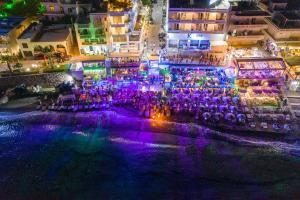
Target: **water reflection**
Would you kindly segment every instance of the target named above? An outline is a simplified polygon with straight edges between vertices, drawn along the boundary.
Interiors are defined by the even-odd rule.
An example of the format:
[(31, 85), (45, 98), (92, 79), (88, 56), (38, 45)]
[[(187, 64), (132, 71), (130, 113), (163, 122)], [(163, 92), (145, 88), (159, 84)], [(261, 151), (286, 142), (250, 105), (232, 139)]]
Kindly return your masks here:
[[(63, 198), (70, 199), (121, 199), (229, 199), (237, 198), (271, 199), (275, 197), (292, 199), (299, 196), (300, 176), (300, 161), (283, 154), (279, 151), (274, 151), (275, 147), (282, 149), (288, 148), (295, 150), (297, 145), (267, 141), (235, 136), (230, 136), (232, 140), (244, 140), (246, 145), (238, 145), (205, 137), (184, 137), (170, 134), (126, 129), (103, 128), (99, 122), (95, 127), (77, 120), (75, 126), (65, 126), (53, 124), (46, 120), (42, 122), (32, 120), (28, 123), (28, 116), (22, 115), (0, 125), (0, 186), (2, 190), (0, 194), (1, 199), (36, 199), (41, 196), (51, 199)], [(74, 119), (68, 119), (64, 116), (65, 121)], [(288, 190), (283, 190), (279, 188), (288, 188)]]

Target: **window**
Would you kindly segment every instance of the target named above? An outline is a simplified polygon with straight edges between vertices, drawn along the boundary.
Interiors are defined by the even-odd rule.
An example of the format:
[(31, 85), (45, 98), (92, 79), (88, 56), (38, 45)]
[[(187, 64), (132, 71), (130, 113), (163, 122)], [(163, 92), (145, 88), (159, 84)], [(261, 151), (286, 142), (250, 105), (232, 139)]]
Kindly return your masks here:
[(22, 47), (24, 48), (28, 48), (28, 44), (26, 43), (22, 43)]
[(177, 40), (169, 40), (169, 47), (172, 48), (177, 48), (178, 42)]
[(68, 8), (68, 13), (72, 13), (73, 11), (73, 9), (72, 8)]
[(55, 7), (53, 6), (49, 6), (49, 8), (50, 12), (54, 12), (55, 11)]
[(199, 44), (199, 40), (191, 40), (190, 43), (190, 48), (197, 48)]
[(32, 57), (33, 55), (31, 51), (23, 51), (24, 56), (27, 57)]
[(177, 47), (181, 49), (187, 47), (187, 45), (188, 41), (186, 40), (179, 40), (179, 47)]

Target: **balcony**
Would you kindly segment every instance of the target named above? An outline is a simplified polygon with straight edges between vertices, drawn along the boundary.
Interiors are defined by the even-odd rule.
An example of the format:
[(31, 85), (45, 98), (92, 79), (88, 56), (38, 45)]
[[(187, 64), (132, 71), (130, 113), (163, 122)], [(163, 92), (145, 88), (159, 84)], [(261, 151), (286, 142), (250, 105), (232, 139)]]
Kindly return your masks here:
[(124, 27), (126, 27), (126, 24), (122, 23), (123, 24), (113, 24), (109, 25), (113, 28)]
[(268, 25), (267, 24), (262, 22), (260, 23), (241, 23), (235, 22), (237, 23), (230, 24), (230, 29), (245, 30), (250, 29), (254, 30), (252, 29), (267, 29), (268, 27)]
[(82, 45), (95, 45), (106, 44), (107, 42), (105, 38), (97, 39), (98, 38), (94, 39), (85, 39), (82, 43)]
[(91, 38), (91, 34), (80, 34), (80, 38), (83, 39), (87, 39)]
[(127, 38), (128, 37), (119, 35), (115, 36), (114, 35), (112, 36), (113, 42), (127, 42)]
[(264, 36), (263, 32), (244, 31), (242, 32), (238, 32), (234, 35), (229, 35), (229, 36), (228, 40), (230, 41), (234, 41), (241, 40), (239, 41), (246, 40), (263, 40), (265, 38), (265, 34)]
[(169, 23), (192, 23), (196, 24), (200, 23), (213, 24), (225, 24), (225, 20), (194, 20), (196, 19), (188, 20), (181, 20), (183, 19), (179, 20), (169, 19)]
[(140, 35), (130, 35), (129, 37), (129, 41), (139, 41), (140, 39)]
[(180, 26), (178, 27), (174, 26), (169, 26), (169, 28), (168, 32), (173, 33), (205, 33), (222, 34), (224, 31), (224, 26), (222, 25), (211, 25), (213, 26), (204, 27), (206, 26), (201, 26), (197, 27), (193, 26)]

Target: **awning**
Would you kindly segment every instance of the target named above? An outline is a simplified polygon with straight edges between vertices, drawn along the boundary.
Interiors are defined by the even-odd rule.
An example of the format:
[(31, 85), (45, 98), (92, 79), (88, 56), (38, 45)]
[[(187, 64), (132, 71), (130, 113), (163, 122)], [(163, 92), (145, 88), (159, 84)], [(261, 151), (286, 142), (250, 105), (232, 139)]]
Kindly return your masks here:
[(295, 66), (300, 65), (300, 56), (293, 56), (291, 57), (285, 58), (285, 62), (290, 66)]

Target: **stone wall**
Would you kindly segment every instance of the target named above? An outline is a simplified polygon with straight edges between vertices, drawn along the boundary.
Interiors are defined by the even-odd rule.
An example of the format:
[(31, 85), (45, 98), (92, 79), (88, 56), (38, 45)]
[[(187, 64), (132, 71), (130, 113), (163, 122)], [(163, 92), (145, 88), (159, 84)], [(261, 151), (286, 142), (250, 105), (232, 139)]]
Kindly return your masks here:
[(43, 87), (52, 87), (56, 86), (62, 82), (70, 80), (71, 76), (64, 72), (59, 72), (55, 73), (47, 73), (43, 74), (27, 75), (16, 76), (6, 77), (1, 77), (0, 80), (0, 89), (3, 89), (12, 88), (23, 83), (27, 86), (37, 85), (41, 85)]

